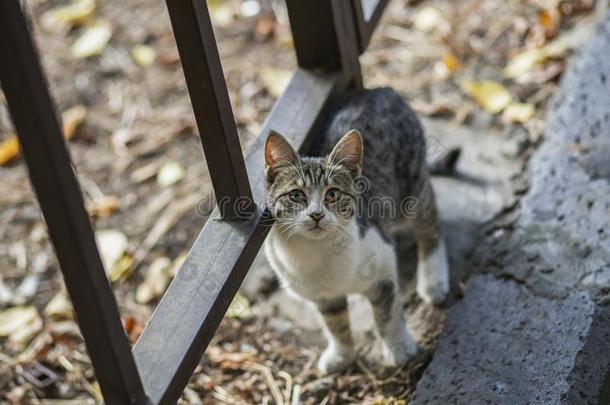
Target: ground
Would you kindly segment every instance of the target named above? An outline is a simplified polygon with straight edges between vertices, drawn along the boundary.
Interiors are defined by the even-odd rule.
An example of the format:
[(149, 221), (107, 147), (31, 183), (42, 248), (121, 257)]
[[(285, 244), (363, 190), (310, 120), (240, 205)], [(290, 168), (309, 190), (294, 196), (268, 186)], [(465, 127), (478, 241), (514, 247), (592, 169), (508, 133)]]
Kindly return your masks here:
[[(314, 368), (323, 344), (312, 309), (278, 289), (263, 256), (259, 255), (237, 299), (217, 333), (181, 400), (185, 403), (291, 403), (370, 403), (490, 401), (516, 403), (532, 394), (527, 385), (518, 389), (520, 367), (510, 363), (520, 356), (530, 361), (550, 346), (559, 347), (547, 357), (549, 378), (560, 374), (549, 401), (569, 401), (573, 394), (593, 403), (608, 362), (594, 350), (604, 338), (603, 320), (609, 317), (603, 304), (610, 282), (608, 235), (608, 167), (603, 158), (608, 150), (607, 79), (598, 76), (610, 41), (603, 35), (585, 51), (566, 77), (551, 111), (550, 106), (572, 49), (580, 47), (603, 14), (588, 0), (541, 1), (501, 0), (417, 1), (393, 0), (362, 62), (366, 87), (393, 86), (416, 109), (425, 125), (431, 156), (460, 145), (463, 152), (456, 176), (433, 179), (451, 257), (453, 292), (444, 308), (427, 307), (410, 291), (405, 294), (407, 319), (423, 352), (402, 369), (381, 373), (376, 368), (368, 306), (356, 298), (349, 305), (363, 359), (345, 374), (323, 377)], [(128, 335), (134, 343), (176, 267), (206, 219), (196, 207), (211, 199), (211, 188), (164, 2), (99, 1), (90, 19), (58, 23), (49, 13), (68, 2), (28, 0), (26, 4), (57, 107), (63, 115), (70, 151), (101, 246)], [(0, 189), (0, 316), (18, 314), (0, 328), (0, 398), (11, 403), (93, 403), (100, 395), (83, 343), (61, 287), (61, 277), (20, 157), (2, 163)], [(281, 2), (209, 1), (227, 82), (244, 152), (256, 138), (261, 124), (296, 64)], [(111, 22), (112, 36), (96, 56), (74, 55), (71, 44), (94, 25), (91, 19)], [(48, 386), (38, 388), (25, 371), (40, 363), (55, 373)], [(13, 132), (3, 100), (0, 96), (0, 141), (8, 140)], [(482, 350), (474, 341), (512, 353), (498, 365), (494, 350)], [(479, 380), (485, 398), (473, 396), (474, 386), (460, 383), (465, 376)], [(413, 266), (407, 239), (400, 249), (402, 266)], [(529, 315), (517, 323), (501, 322), (504, 313)], [(554, 344), (530, 347), (543, 336)], [(540, 381), (531, 390), (548, 380), (531, 368)], [(261, 13), (251, 11), (255, 3), (263, 5)], [(479, 85), (483, 79), (492, 81), (492, 87)], [(457, 351), (471, 361), (458, 361)], [(558, 320), (550, 327), (543, 319)]]

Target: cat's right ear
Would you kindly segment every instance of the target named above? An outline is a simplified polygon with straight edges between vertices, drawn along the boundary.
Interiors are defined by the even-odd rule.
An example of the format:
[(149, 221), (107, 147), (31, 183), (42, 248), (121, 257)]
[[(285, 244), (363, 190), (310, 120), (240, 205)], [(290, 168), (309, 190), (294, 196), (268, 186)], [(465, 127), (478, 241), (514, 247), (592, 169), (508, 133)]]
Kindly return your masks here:
[(265, 174), (269, 182), (273, 182), (273, 172), (278, 168), (296, 164), (298, 161), (298, 156), (286, 139), (278, 133), (272, 130), (269, 135), (266, 141), (264, 154), (265, 156)]

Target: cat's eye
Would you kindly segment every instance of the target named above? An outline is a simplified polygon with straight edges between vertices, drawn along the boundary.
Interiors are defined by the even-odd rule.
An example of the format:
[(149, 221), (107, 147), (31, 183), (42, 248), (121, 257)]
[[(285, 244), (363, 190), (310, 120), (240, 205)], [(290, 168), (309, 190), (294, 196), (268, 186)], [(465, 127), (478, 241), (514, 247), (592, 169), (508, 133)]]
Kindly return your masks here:
[(289, 198), (292, 202), (299, 203), (306, 201), (306, 197), (304, 193), (302, 191), (298, 190), (293, 190), (288, 194)]
[(341, 193), (338, 189), (334, 188), (330, 188), (326, 193), (325, 198), (325, 202), (328, 203), (332, 203), (336, 202), (339, 198)]

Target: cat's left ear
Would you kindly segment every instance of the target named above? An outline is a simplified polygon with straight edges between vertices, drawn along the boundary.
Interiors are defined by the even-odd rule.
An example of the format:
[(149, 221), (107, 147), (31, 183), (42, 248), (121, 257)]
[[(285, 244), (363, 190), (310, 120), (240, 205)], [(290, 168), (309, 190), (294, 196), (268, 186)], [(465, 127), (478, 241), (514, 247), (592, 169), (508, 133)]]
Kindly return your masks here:
[(330, 164), (342, 165), (346, 167), (355, 178), (360, 175), (362, 170), (363, 148), (363, 142), (361, 134), (358, 130), (352, 129), (341, 138), (330, 154), (328, 159)]

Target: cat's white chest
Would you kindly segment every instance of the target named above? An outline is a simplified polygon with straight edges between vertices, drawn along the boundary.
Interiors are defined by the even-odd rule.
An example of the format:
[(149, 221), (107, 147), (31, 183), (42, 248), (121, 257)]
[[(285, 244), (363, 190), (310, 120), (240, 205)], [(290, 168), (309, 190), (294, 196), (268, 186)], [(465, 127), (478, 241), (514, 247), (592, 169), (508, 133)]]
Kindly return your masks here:
[(342, 295), (365, 292), (376, 280), (395, 276), (396, 261), (394, 251), (391, 245), (383, 241), (377, 230), (372, 229), (367, 232), (364, 238), (360, 238), (356, 229), (340, 237), (320, 240), (299, 240), (285, 241), (282, 234), (275, 229), (270, 232), (265, 248), (268, 260), (284, 284), (298, 294), (311, 300), (336, 297)]

